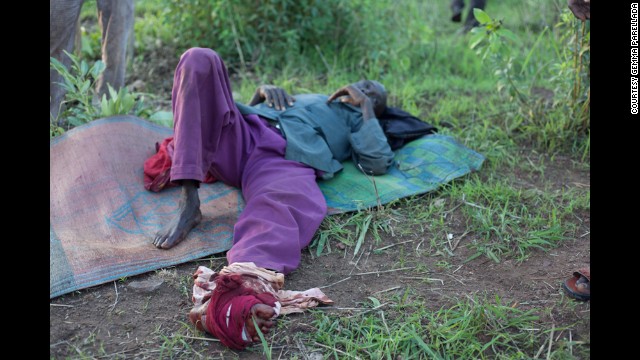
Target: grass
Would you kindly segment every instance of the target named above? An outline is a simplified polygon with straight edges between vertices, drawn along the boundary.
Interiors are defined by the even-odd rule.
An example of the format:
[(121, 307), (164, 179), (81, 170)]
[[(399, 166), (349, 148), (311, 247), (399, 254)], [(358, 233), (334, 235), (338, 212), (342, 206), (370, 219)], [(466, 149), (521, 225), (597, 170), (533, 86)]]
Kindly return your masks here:
[[(428, 302), (415, 295), (409, 287), (403, 292), (381, 300), (373, 299), (370, 310), (363, 306), (362, 311), (348, 315), (344, 314), (328, 314), (322, 311), (316, 311), (313, 323), (317, 330), (316, 334), (302, 336), (307, 343), (321, 345), (325, 354), (325, 358), (341, 359), (345, 357), (367, 359), (460, 359), (530, 359), (534, 358), (575, 359), (585, 354), (585, 341), (556, 341), (553, 351), (547, 351), (549, 338), (567, 328), (549, 327), (541, 322), (536, 310), (522, 309), (516, 304), (506, 304), (498, 297), (477, 296), (461, 299), (450, 299), (450, 304), (433, 311), (424, 305)], [(545, 350), (541, 358), (541, 349)]]
[[(556, 247), (564, 240), (576, 237), (575, 212), (590, 210), (590, 193), (576, 190), (544, 191), (532, 188), (524, 189), (502, 175), (489, 174), (487, 179), (476, 173), (464, 179), (442, 187), (436, 194), (399, 200), (386, 206), (381, 211), (365, 210), (326, 218), (311, 247), (315, 255), (331, 252), (331, 241), (354, 247), (353, 256), (357, 253), (358, 244), (367, 240), (363, 230), (369, 230), (374, 244), (378, 244), (383, 233), (391, 236), (417, 234), (432, 239), (430, 245), (434, 253), (445, 254), (447, 245), (446, 236), (452, 231), (446, 218), (455, 209), (465, 225), (466, 234), (473, 238), (470, 247), (475, 252), (467, 261), (482, 255), (498, 263), (504, 258), (513, 258), (519, 261), (525, 260), (534, 249), (545, 251)], [(534, 169), (539, 172), (544, 170)]]
[[(450, 195), (465, 204), (461, 209), (467, 220), (468, 227), (476, 237), (471, 246), (476, 252), (471, 258), (484, 255), (497, 262), (504, 256), (515, 256), (518, 261), (525, 260), (532, 249), (547, 250), (556, 246), (574, 232), (574, 224), (565, 221), (577, 209), (585, 210), (582, 206), (563, 194), (556, 194), (519, 189), (502, 179), (490, 179), (486, 181), (477, 176), (473, 176), (464, 183), (457, 183), (450, 187)], [(565, 206), (567, 201), (573, 206)]]
[[(272, 347), (268, 344), (266, 339), (262, 332), (258, 330), (258, 335), (260, 339), (260, 342), (262, 346), (263, 354), (266, 356), (264, 357), (268, 360), (272, 360)], [(255, 318), (253, 316), (251, 319), (254, 325), (255, 330), (260, 328), (257, 323)]]
[(414, 295), (408, 289), (387, 299), (371, 301), (375, 304), (385, 303), (389, 305), (377, 306), (349, 315), (316, 312), (313, 324), (318, 330), (312, 338), (304, 339), (309, 343), (317, 342), (334, 350), (325, 352), (329, 358), (342, 359), (346, 353), (351, 358), (374, 359), (394, 359), (399, 356), (403, 359), (477, 359), (532, 358), (545, 338), (545, 333), (538, 324), (539, 318), (532, 310), (523, 310), (502, 303), (500, 298), (470, 297), (462, 300), (452, 299), (453, 305), (444, 306), (434, 312), (426, 307), (426, 301)]
[(193, 345), (194, 341), (199, 335), (190, 324), (181, 323), (181, 326), (175, 331), (162, 331), (160, 328), (155, 331), (156, 337), (160, 345), (158, 349), (152, 349), (149, 353), (156, 353), (152, 355), (154, 358), (163, 359), (186, 358), (193, 358), (197, 357), (202, 358), (203, 354), (196, 350)]

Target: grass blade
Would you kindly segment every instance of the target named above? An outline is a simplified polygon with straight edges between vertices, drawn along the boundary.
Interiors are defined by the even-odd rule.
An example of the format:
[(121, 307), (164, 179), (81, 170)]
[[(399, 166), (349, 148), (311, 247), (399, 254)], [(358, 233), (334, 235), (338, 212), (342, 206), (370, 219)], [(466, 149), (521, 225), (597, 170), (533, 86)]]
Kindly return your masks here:
[(364, 221), (360, 232), (355, 246), (354, 253), (352, 260), (356, 256), (359, 250), (363, 243), (365, 236), (367, 232), (372, 218), (372, 214), (367, 215), (367, 216)]

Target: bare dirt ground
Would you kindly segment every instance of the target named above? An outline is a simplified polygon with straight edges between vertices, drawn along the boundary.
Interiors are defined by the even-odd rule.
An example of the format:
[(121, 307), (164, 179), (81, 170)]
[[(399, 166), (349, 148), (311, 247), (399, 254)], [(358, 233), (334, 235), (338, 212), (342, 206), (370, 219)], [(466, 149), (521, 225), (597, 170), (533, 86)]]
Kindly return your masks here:
[[(475, 294), (498, 295), (507, 303), (522, 309), (539, 309), (540, 324), (553, 324), (557, 327), (566, 326), (567, 330), (556, 332), (554, 340), (569, 338), (569, 331), (573, 340), (590, 341), (590, 302), (578, 302), (565, 297), (560, 284), (578, 268), (590, 265), (590, 213), (575, 213), (576, 236), (548, 252), (534, 250), (531, 256), (521, 264), (512, 259), (496, 263), (482, 256), (465, 264), (469, 254), (465, 245), (471, 239), (463, 237), (446, 266), (442, 266), (441, 257), (417, 247), (422, 242), (428, 243), (431, 235), (428, 231), (408, 236), (385, 236), (377, 247), (409, 241), (381, 253), (371, 252), (373, 239), (366, 237), (363, 255), (356, 265), (351, 260), (352, 248), (347, 256), (332, 243), (333, 253), (317, 258), (313, 257), (305, 249), (300, 269), (286, 277), (286, 289), (302, 290), (313, 287), (329, 285), (344, 279), (349, 279), (323, 289), (339, 308), (357, 307), (370, 296), (400, 292), (409, 287), (425, 299), (427, 309), (434, 310)], [(192, 358), (196, 357), (262, 359), (260, 344), (239, 352), (227, 349), (208, 335), (194, 331), (184, 331), (189, 328), (187, 315), (191, 307), (191, 275), (199, 264), (218, 269), (227, 263), (222, 257), (193, 262), (71, 293), (50, 301), (50, 357), (58, 359), (69, 358), (108, 358), (153, 359), (162, 357)], [(525, 172), (506, 175), (524, 189), (559, 190), (565, 188), (587, 189), (590, 185), (590, 170), (576, 167), (570, 159), (559, 156), (552, 160), (546, 158), (544, 175)], [(274, 358), (306, 358), (304, 347), (294, 340), (298, 332), (313, 332), (313, 315), (306, 313), (285, 318), (271, 337)], [(400, 268), (399, 264), (409, 267), (420, 265), (428, 270), (428, 277), (443, 280), (427, 282), (416, 278), (412, 270), (377, 273), (386, 270)], [(466, 232), (460, 208), (451, 212), (448, 225), (455, 237)], [(136, 290), (135, 283), (143, 280), (156, 280), (162, 284), (156, 290)], [(189, 343), (190, 353), (179, 355), (183, 346), (172, 334), (183, 334), (178, 339)], [(439, 193), (426, 195), (427, 200), (438, 199)], [(452, 209), (455, 204), (446, 204)], [(374, 274), (355, 275), (370, 272)]]

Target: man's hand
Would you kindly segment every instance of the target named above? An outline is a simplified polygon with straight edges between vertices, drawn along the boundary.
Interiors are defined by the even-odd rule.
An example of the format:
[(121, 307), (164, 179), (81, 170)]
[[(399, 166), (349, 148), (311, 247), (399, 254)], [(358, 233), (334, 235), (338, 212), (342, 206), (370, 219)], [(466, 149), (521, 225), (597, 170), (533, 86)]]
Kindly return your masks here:
[(363, 116), (363, 120), (368, 120), (376, 117), (374, 112), (373, 105), (371, 99), (364, 94), (361, 90), (352, 85), (348, 85), (339, 89), (330, 96), (327, 101), (327, 104), (336, 99), (337, 98), (341, 97), (338, 101), (348, 103), (361, 108)]
[(258, 88), (249, 104), (251, 106), (264, 102), (270, 107), (272, 107), (278, 110), (285, 110), (286, 106), (292, 106), (295, 101), (295, 98), (291, 96), (283, 89), (279, 87), (272, 85), (262, 85), (258, 87)]
[(583, 21), (590, 19), (590, 0), (568, 0), (568, 6), (572, 12), (575, 16), (577, 18)]

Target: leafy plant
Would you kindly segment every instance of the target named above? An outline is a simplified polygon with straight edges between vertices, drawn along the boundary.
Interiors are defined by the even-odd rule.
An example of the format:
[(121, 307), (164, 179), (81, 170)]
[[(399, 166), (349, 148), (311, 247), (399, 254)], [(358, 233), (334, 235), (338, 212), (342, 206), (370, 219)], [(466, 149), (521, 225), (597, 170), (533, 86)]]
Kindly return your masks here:
[[(482, 26), (473, 30), (469, 45), (497, 77), (497, 86), (500, 93), (507, 94), (510, 100), (516, 100), (518, 105), (513, 114), (518, 131), (526, 135), (544, 148), (551, 150), (563, 145), (576, 145), (576, 140), (565, 142), (566, 139), (579, 139), (585, 136), (586, 141), (580, 141), (583, 157), (589, 153), (590, 105), (590, 90), (589, 79), (590, 35), (585, 22), (580, 22), (566, 9), (553, 30), (547, 26), (537, 35), (535, 43), (524, 52), (516, 52), (518, 45), (522, 43), (514, 33), (504, 27), (502, 20), (496, 20), (480, 9), (474, 9), (474, 14)], [(551, 60), (539, 61), (542, 57), (538, 53), (545, 51), (550, 55)], [(535, 88), (540, 95), (534, 93), (534, 87), (538, 82), (547, 87), (553, 87), (553, 91), (541, 86)], [(538, 61), (531, 61), (536, 56)]]
[(63, 134), (64, 133), (64, 129), (61, 127), (55, 124), (54, 123), (51, 119), (50, 122), (50, 138), (54, 138), (55, 137)]
[[(77, 57), (65, 51), (65, 55), (71, 59), (71, 67), (69, 69), (55, 58), (50, 57), (50, 67), (57, 71), (63, 77), (63, 82), (58, 84), (66, 91), (64, 100), (61, 106), (66, 105), (66, 108), (58, 115), (72, 125), (77, 126), (88, 122), (96, 118), (98, 115), (97, 109), (92, 104), (95, 83), (99, 76), (104, 70), (106, 65), (101, 61), (97, 61), (90, 67), (86, 60), (81, 60)], [(59, 119), (52, 119), (53, 123), (60, 124)]]
[(103, 94), (101, 101), (101, 109), (100, 116), (103, 117), (111, 116), (121, 114), (127, 114), (131, 112), (136, 103), (135, 97), (129, 93), (126, 87), (122, 87), (118, 92), (108, 83), (108, 88), (110, 96), (108, 100), (106, 94)]
[(498, 91), (507, 90), (510, 96), (522, 102), (526, 102), (526, 98), (523, 94), (518, 83), (515, 82), (513, 77), (515, 56), (512, 50), (512, 43), (519, 43), (517, 36), (511, 31), (504, 27), (502, 21), (492, 18), (485, 12), (478, 8), (474, 8), (474, 15), (481, 26), (471, 30), (472, 36), (470, 43), (471, 49), (476, 49), (476, 53), (485, 61), (489, 63), (498, 79)]
[(59, 85), (66, 91), (65, 97), (61, 105), (63, 109), (55, 120), (51, 114), (51, 127), (50, 136), (52, 137), (60, 134), (65, 131), (60, 127), (64, 119), (70, 126), (78, 126), (99, 118), (124, 114), (131, 114), (149, 118), (151, 111), (145, 104), (143, 94), (129, 92), (127, 88), (123, 87), (116, 91), (112, 86), (108, 84), (109, 97), (103, 93), (101, 100), (96, 104), (97, 93), (95, 87), (95, 83), (106, 67), (100, 59), (91, 65), (87, 62), (65, 51), (66, 56), (71, 59), (71, 65), (69, 69), (57, 59), (50, 57), (50, 66), (62, 76), (63, 80)]
[(556, 26), (560, 36), (555, 45), (558, 60), (552, 64), (552, 75), (550, 79), (555, 86), (555, 92), (564, 96), (556, 100), (557, 106), (561, 102), (568, 105), (572, 115), (580, 125), (580, 130), (585, 131), (590, 127), (590, 54), (590, 32), (586, 22), (578, 21), (569, 11), (565, 11)]

